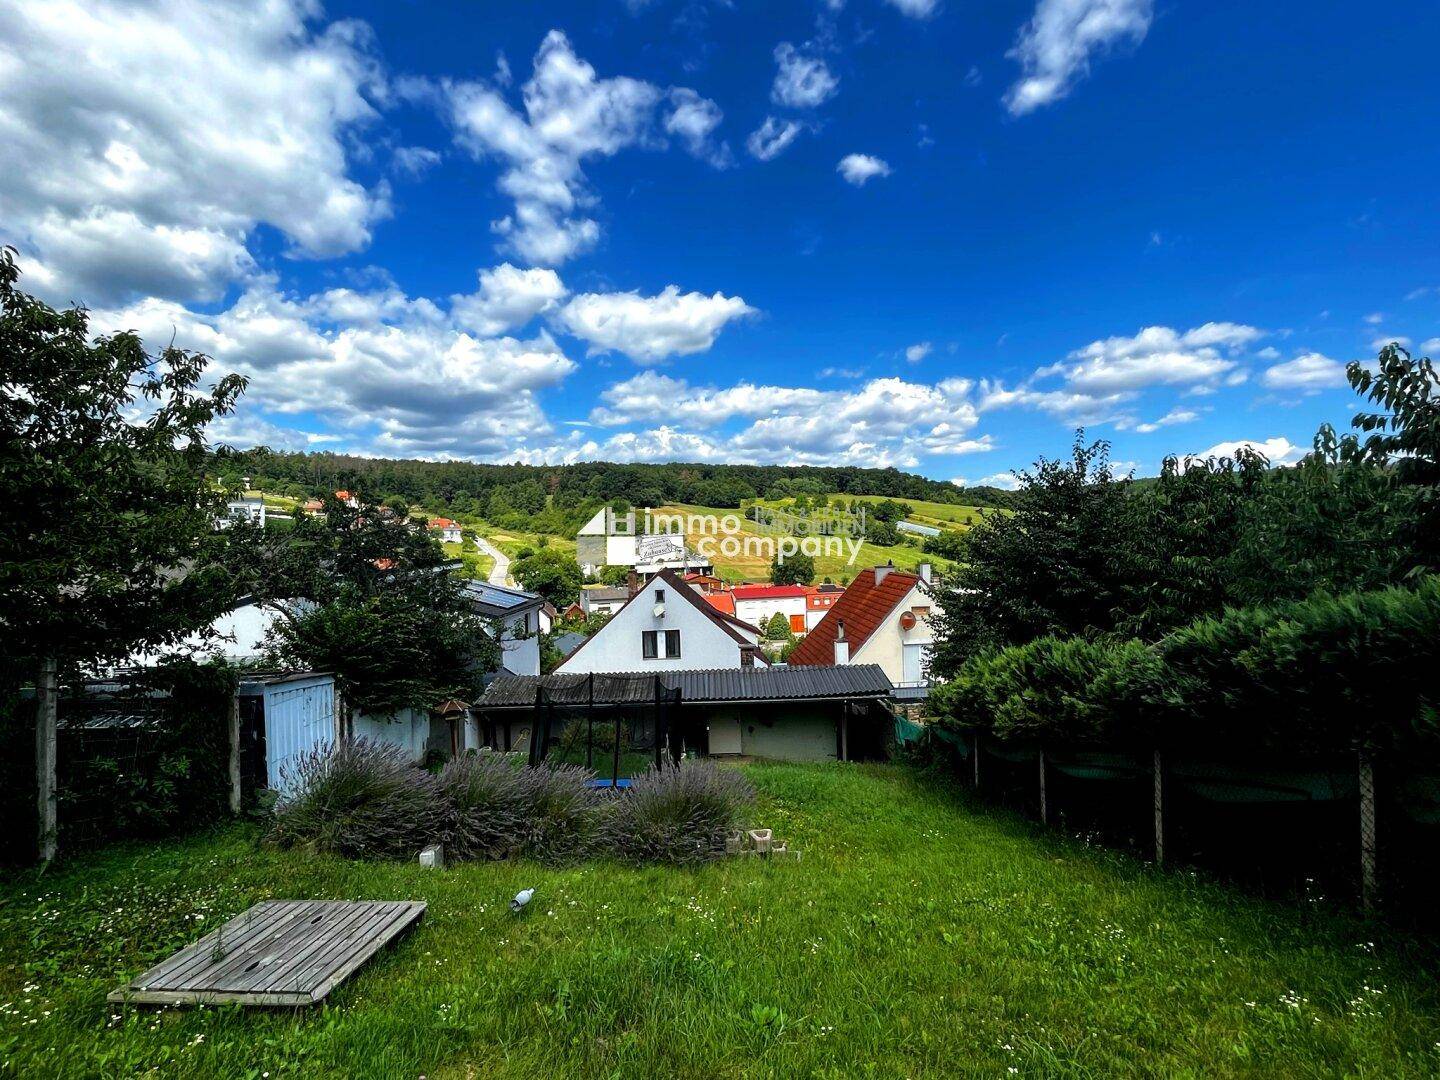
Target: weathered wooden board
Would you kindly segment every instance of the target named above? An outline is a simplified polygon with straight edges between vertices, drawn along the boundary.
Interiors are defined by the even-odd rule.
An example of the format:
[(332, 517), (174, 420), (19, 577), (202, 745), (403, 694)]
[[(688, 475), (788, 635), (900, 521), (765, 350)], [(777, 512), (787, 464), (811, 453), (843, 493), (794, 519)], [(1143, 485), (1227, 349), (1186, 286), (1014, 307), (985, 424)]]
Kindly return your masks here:
[(419, 920), (427, 904), (413, 901), (281, 901), (263, 901), (108, 995), (110, 1003), (185, 1004), (236, 1002), (249, 1005), (290, 1006), (315, 1004), (393, 939)]

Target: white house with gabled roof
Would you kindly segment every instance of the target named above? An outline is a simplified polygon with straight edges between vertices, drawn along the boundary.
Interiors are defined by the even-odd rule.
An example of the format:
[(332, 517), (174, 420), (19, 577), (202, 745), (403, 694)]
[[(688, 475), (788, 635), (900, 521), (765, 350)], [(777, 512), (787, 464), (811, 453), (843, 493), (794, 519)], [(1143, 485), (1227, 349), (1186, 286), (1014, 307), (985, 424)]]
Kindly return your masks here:
[(716, 669), (750, 667), (767, 663), (760, 646), (761, 633), (756, 627), (718, 611), (671, 569), (661, 570), (623, 605), (595, 634), (555, 669), (567, 673), (602, 673)]

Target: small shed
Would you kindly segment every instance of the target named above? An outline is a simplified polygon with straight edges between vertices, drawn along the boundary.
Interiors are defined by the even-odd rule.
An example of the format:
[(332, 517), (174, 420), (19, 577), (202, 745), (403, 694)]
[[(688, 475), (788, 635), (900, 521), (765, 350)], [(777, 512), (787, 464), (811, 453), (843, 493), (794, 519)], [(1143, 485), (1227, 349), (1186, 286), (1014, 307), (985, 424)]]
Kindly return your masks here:
[(334, 677), (331, 673), (299, 672), (253, 676), (242, 680), (238, 688), (241, 790), (244, 797), (252, 797), (257, 789), (285, 792), (287, 769), (302, 753), (335, 741), (337, 734), (337, 702)]

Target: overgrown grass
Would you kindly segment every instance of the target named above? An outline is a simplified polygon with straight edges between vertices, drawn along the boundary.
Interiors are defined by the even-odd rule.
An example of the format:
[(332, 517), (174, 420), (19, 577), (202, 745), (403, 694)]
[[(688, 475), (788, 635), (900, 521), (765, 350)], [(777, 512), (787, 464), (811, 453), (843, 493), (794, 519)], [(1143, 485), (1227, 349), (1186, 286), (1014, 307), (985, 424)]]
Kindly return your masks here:
[[(432, 1077), (679, 1076), (1433, 1076), (1440, 1070), (1440, 1006), (1428, 955), (1410, 941), (1331, 913), (1271, 906), (1182, 874), (1163, 873), (982, 809), (895, 766), (748, 766), (761, 798), (755, 817), (805, 852), (801, 863), (733, 859), (692, 870), (591, 863), (556, 869), (525, 862), (470, 863), (437, 873), (409, 864), (369, 864), (256, 847), (258, 831), (241, 826), (177, 843), (117, 848), (40, 875), (14, 875), (0, 889), (0, 1076)], [(266, 897), (425, 899), (430, 906), (422, 925), (333, 994), (325, 1007), (301, 1012), (124, 1011), (104, 1005), (105, 992), (229, 916)], [(536, 897), (520, 918), (506, 910), (509, 897), (533, 885)]]

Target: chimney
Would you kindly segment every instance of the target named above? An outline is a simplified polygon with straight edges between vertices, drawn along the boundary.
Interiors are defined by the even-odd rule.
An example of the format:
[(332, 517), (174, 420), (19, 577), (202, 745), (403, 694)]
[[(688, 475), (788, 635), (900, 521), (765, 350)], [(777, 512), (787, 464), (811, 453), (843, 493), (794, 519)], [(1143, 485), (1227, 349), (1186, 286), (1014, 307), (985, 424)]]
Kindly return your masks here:
[(845, 635), (845, 628), (843, 620), (838, 621), (834, 645), (834, 665), (848, 665), (850, 658), (850, 647)]
[(932, 565), (928, 562), (921, 562), (918, 568), (918, 575), (922, 583), (928, 584), (931, 582), (932, 570)]
[(629, 594), (633, 596), (640, 591), (642, 584), (640, 577), (636, 571), (632, 569), (627, 573), (627, 587)]
[(884, 565), (874, 567), (874, 578), (876, 587), (882, 583), (884, 579), (894, 568), (893, 559)]

